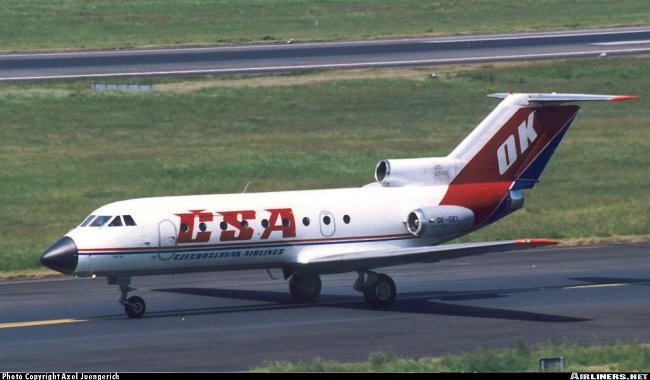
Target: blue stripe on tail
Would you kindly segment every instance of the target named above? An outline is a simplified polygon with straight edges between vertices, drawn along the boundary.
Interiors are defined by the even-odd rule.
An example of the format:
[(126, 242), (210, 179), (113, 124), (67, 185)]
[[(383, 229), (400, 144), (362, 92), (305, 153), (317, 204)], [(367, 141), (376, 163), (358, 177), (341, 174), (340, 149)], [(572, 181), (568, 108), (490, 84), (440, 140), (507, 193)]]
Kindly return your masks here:
[(542, 172), (564, 136), (569, 127), (575, 118), (577, 111), (566, 123), (562, 128), (543, 150), (538, 155), (529, 165), (524, 171), (516, 180), (511, 190), (520, 190), (533, 188), (536, 183), (537, 183)]

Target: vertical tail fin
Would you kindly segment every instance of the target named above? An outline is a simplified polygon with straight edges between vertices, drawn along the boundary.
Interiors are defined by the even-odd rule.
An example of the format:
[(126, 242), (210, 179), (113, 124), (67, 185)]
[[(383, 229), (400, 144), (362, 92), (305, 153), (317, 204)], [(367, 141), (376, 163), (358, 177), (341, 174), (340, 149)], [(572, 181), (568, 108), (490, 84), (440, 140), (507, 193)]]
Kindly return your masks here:
[(631, 99), (636, 97), (623, 96), (569, 94), (493, 94), (489, 96), (504, 99), (448, 157), (466, 163), (451, 184), (460, 184), (486, 182), (516, 182), (517, 188), (530, 188), (538, 179), (550, 158), (577, 114), (579, 107), (575, 105), (566, 105), (562, 103), (581, 101), (610, 101)]
[(581, 94), (556, 94), (494, 94), (490, 96), (504, 99), (447, 158), (460, 163), (458, 174), (450, 181), (448, 190), (439, 205), (458, 205), (473, 210), (476, 225), (488, 224), (523, 206), (523, 196), (519, 190), (533, 187), (579, 110), (578, 106), (564, 104), (579, 101), (617, 101), (637, 98), (632, 96), (589, 95)]

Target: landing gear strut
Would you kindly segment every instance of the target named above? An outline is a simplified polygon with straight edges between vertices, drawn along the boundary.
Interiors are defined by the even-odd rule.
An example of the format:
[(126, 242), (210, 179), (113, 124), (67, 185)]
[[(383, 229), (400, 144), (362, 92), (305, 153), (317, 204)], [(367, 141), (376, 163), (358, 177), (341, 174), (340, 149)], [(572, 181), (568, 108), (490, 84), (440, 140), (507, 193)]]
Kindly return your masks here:
[(108, 284), (111, 285), (117, 284), (120, 288), (121, 296), (119, 301), (124, 307), (126, 313), (129, 318), (140, 318), (145, 313), (146, 307), (144, 300), (141, 297), (133, 296), (127, 299), (128, 292), (136, 289), (130, 287), (131, 277), (108, 277)]
[(388, 308), (392, 303), (396, 296), (396, 287), (392, 278), (387, 275), (370, 271), (358, 272), (359, 276), (354, 285), (354, 289), (363, 293), (365, 301), (368, 303), (371, 308), (380, 310)]
[(320, 294), (322, 284), (318, 274), (300, 273), (294, 273), (289, 283), (290, 293), (296, 301), (303, 303), (314, 301)]

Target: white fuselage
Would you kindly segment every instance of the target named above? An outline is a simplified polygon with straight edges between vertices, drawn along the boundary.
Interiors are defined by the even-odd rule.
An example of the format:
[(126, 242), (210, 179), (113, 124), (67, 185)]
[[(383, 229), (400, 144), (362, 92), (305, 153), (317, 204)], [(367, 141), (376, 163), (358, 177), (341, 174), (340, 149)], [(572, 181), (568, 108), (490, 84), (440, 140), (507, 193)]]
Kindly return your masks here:
[[(91, 215), (111, 217), (101, 226), (79, 226), (66, 235), (74, 240), (78, 249), (78, 263), (74, 276), (122, 276), (252, 268), (281, 268), (289, 264), (299, 264), (324, 254), (346, 253), (376, 249), (434, 245), (452, 238), (460, 234), (420, 237), (409, 232), (405, 223), (408, 214), (414, 209), (438, 205), (448, 186), (420, 186), (386, 187), (372, 184), (360, 188), (214, 195), (202, 195), (135, 199), (112, 203), (95, 210)], [(135, 225), (127, 226), (123, 217), (120, 226), (110, 226), (113, 217), (127, 215), (134, 219)]]

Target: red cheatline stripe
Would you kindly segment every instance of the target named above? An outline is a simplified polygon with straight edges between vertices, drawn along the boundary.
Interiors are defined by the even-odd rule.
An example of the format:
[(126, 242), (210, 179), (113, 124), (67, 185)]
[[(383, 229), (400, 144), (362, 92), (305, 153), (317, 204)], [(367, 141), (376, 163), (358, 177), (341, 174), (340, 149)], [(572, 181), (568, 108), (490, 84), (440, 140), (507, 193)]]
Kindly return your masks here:
[[(324, 239), (320, 238), (316, 239), (286, 240), (260, 241), (244, 241), (238, 244), (219, 244), (179, 245), (175, 247), (162, 247), (162, 249), (181, 248), (185, 249), (188, 248), (194, 249), (199, 248), (241, 248), (263, 245), (288, 245), (300, 243), (323, 242), (323, 243), (340, 241), (361, 240), (359, 241), (398, 238), (415, 237), (414, 235), (408, 234), (395, 234), (393, 235), (363, 236)], [(124, 251), (149, 250), (155, 250), (161, 248), (156, 246), (150, 247), (137, 247), (115, 248), (80, 248), (78, 252), (101, 252)]]

